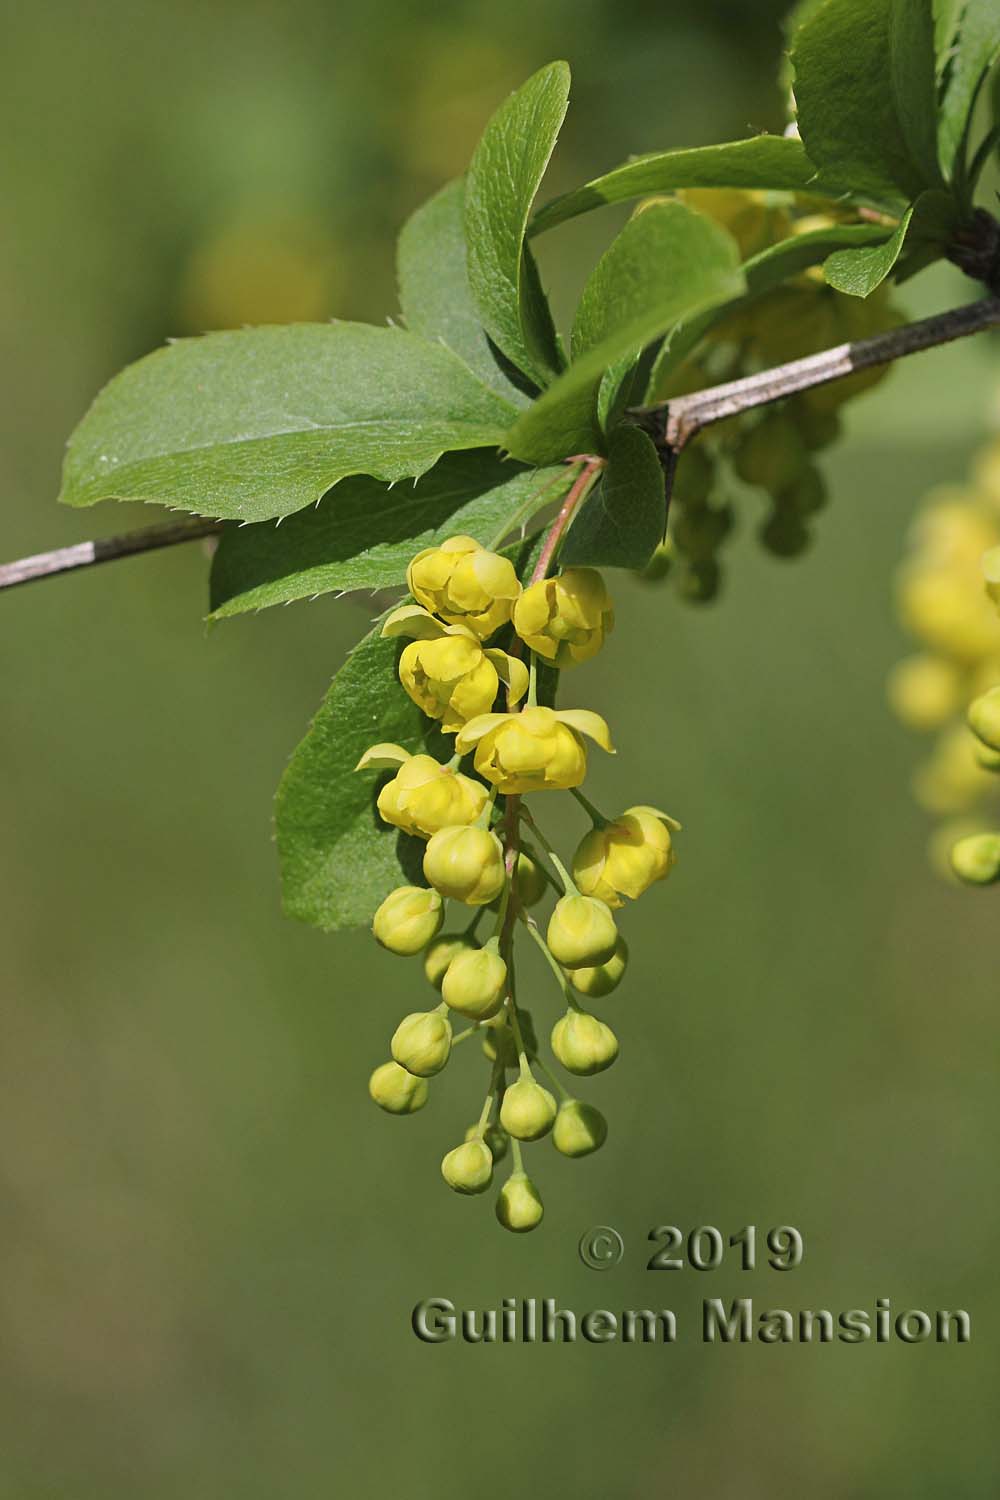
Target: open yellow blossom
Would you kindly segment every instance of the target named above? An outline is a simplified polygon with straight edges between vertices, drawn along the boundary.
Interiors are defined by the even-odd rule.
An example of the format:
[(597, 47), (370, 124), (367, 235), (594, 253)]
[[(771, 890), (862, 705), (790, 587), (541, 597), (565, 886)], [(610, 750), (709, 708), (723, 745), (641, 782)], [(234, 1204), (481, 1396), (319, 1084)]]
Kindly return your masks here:
[(540, 580), (524, 590), (514, 605), (512, 620), (517, 633), (533, 651), (560, 669), (589, 659), (597, 653), (614, 624), (613, 608), (601, 574), (592, 568), (571, 568), (556, 576)]
[(456, 771), (425, 754), (412, 754), (399, 745), (384, 743), (369, 748), (358, 763), (357, 770), (398, 766), (397, 774), (381, 789), (377, 801), (378, 812), (384, 821), (410, 834), (429, 838), (441, 828), (471, 824), (476, 821), (486, 804), (487, 790), (481, 783)]
[(670, 834), (681, 826), (666, 814), (652, 807), (639, 805), (630, 808), (606, 826), (593, 828), (581, 841), (573, 859), (573, 876), (582, 893), (598, 898), (612, 908), (622, 907), (624, 897), (636, 899), (655, 882), (666, 877), (676, 860)]
[(420, 606), (401, 606), (387, 617), (381, 632), (383, 636), (406, 634), (417, 637), (403, 649), (399, 664), (399, 680), (411, 699), (430, 717), (441, 721), (442, 730), (453, 733), (471, 718), (491, 710), (502, 682), (507, 687), (508, 703), (518, 702), (528, 689), (528, 670), (522, 661), (499, 649), (484, 648), (478, 636), (465, 625), (446, 626)]
[(516, 713), (489, 713), (471, 720), (456, 736), (456, 749), (464, 753), (475, 748), (474, 768), (503, 794), (519, 794), (551, 788), (579, 787), (586, 775), (586, 749), (582, 735), (588, 735), (609, 753), (614, 753), (606, 720), (590, 710), (556, 710), (535, 705)]
[(513, 564), (507, 559), (484, 548), (470, 536), (458, 535), (448, 539), (440, 547), (424, 549), (414, 557), (407, 569), (407, 585), (417, 602), (450, 624), (466, 625), (481, 639), (485, 639), (510, 619), (512, 607), (521, 590)]

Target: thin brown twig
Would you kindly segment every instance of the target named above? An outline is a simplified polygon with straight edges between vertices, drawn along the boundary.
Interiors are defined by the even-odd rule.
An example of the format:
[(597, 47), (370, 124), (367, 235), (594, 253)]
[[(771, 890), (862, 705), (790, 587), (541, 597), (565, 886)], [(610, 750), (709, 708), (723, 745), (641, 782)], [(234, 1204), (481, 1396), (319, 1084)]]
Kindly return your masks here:
[[(839, 380), (866, 368), (885, 363), (1000, 325), (1000, 297), (988, 297), (971, 304), (734, 381), (635, 411), (635, 419), (652, 434), (661, 450), (676, 455), (698, 432), (708, 425), (816, 386)], [(83, 543), (0, 565), (0, 589), (212, 535), (221, 530), (221, 522), (205, 518), (190, 518), (182, 521), (153, 526), (117, 537)], [(593, 468), (584, 468), (568, 495), (555, 524), (565, 517), (547, 555), (540, 558), (533, 577), (544, 576), (557, 542), (576, 505), (575, 487), (593, 474)]]

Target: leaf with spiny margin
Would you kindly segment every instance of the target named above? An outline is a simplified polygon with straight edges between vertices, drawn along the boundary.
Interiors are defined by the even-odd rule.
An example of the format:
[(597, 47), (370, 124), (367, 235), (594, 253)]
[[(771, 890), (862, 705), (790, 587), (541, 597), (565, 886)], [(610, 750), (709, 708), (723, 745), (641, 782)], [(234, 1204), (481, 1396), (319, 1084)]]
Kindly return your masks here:
[(396, 674), (399, 641), (380, 639), (378, 625), (352, 651), (331, 684), (306, 736), (296, 748), (278, 787), (275, 806), (276, 837), (281, 868), (283, 903), (286, 914), (328, 931), (369, 925), (378, 906), (391, 890), (402, 884), (426, 884), (421, 873), (423, 842), (382, 823), (375, 806), (376, 788), (387, 778), (353, 770), (365, 750), (378, 741), (396, 742), (415, 753), (427, 752), (445, 761), (451, 746), (401, 689)]
[(402, 586), (409, 560), (421, 549), (439, 544), (453, 534), (467, 534), (486, 545), (527, 522), (540, 509), (560, 497), (572, 478), (567, 468), (531, 469), (482, 451), (449, 454), (416, 482), (388, 487), (363, 475), (345, 479), (318, 504), (286, 519), (279, 527), (271, 523), (226, 527), (213, 560), (210, 585), (212, 617), (218, 619), (329, 592)]
[(634, 425), (622, 424), (610, 434), (608, 463), (600, 479), (573, 522), (560, 551), (560, 564), (566, 566), (622, 567), (636, 570), (645, 566), (664, 537), (666, 519), (665, 479), (657, 450), (647, 434)]
[(742, 294), (744, 287), (735, 240), (713, 221), (676, 201), (654, 204), (630, 220), (599, 261), (584, 288), (573, 330), (573, 361), (567, 371), (521, 415), (506, 437), (506, 447), (514, 456), (534, 463), (552, 463), (580, 452), (603, 452), (604, 440), (598, 419), (597, 398), (603, 373), (624, 355), (637, 352), (691, 313)]
[(745, 295), (681, 321), (665, 341), (654, 362), (644, 398), (646, 404), (658, 400), (671, 374), (714, 325), (734, 311), (772, 290), (786, 280), (823, 261), (832, 251), (883, 244), (893, 231), (885, 226), (866, 224), (833, 224), (791, 236), (768, 247), (742, 264), (746, 287)]
[[(893, 29), (894, 0), (828, 0), (808, 15), (796, 34), (792, 56), (798, 124), (805, 150), (818, 169), (820, 186), (829, 178), (850, 184), (854, 196), (898, 213), (925, 188), (939, 184), (939, 177), (910, 145), (920, 134), (914, 120), (915, 101), (926, 82), (919, 27)], [(907, 4), (929, 13), (930, 0), (903, 0)]]
[(923, 265), (942, 256), (957, 223), (957, 206), (950, 194), (936, 190), (927, 190), (908, 208), (892, 236), (882, 244), (838, 250), (823, 263), (826, 281), (837, 290), (858, 297), (867, 297), (880, 285), (895, 267), (904, 249), (934, 253), (924, 255)]
[(412, 214), (401, 231), (397, 249), (397, 274), (401, 309), (408, 329), (430, 340), (441, 340), (485, 383), (515, 405), (524, 406), (529, 398), (507, 377), (498, 352), (485, 333), (469, 286), (464, 225), (464, 178), (450, 182)]
[(946, 78), (938, 125), (939, 147), (942, 165), (951, 178), (959, 169), (973, 108), (987, 74), (1000, 57), (1000, 5), (997, 0), (967, 0), (961, 18), (957, 42)]
[(64, 466), (61, 501), (83, 507), (107, 498), (153, 502), (221, 519), (258, 521), (288, 515), (315, 501), (342, 478), (362, 472), (387, 482), (421, 475), (446, 451), (498, 446), (517, 409), (484, 386), (451, 351), (407, 331), (350, 322), (270, 327), (215, 333), (176, 342), (128, 367), (101, 392), (71, 437)]
[(562, 366), (550, 316), (534, 268), (525, 254), (525, 233), (531, 206), (550, 158), (567, 109), (571, 73), (566, 62), (555, 62), (538, 71), (500, 106), (487, 125), (472, 158), (465, 184), (465, 228), (469, 285), (485, 331), (512, 363), (541, 388)]
[(528, 230), (531, 235), (542, 233), (568, 220), (602, 206), (644, 196), (690, 188), (735, 188), (790, 191), (823, 191), (815, 186), (816, 171), (799, 140), (780, 136), (760, 135), (735, 142), (642, 155), (573, 191), (548, 202), (535, 215)]

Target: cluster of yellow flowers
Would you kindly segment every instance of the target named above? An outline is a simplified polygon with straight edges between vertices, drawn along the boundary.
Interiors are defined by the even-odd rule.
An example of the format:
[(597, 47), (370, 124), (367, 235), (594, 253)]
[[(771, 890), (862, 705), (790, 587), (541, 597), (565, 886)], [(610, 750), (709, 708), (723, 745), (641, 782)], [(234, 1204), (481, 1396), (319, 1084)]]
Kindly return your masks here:
[(897, 715), (909, 728), (936, 735), (930, 756), (914, 773), (913, 792), (924, 809), (944, 820), (931, 842), (931, 855), (936, 866), (972, 884), (988, 884), (1000, 879), (1000, 835), (992, 831), (989, 803), (996, 804), (1000, 783), (1000, 602), (1000, 443), (998, 439), (979, 454), (968, 483), (931, 490), (911, 531), (909, 552), (899, 571), (896, 600), (901, 621), (923, 648), (896, 665), (888, 682), (889, 701)]
[[(357, 768), (393, 771), (376, 796), (382, 820), (426, 841), (422, 866), (426, 884), (392, 890), (374, 915), (373, 933), (384, 949), (401, 956), (424, 955), (425, 976), (442, 997), (437, 1007), (405, 1016), (391, 1038), (391, 1059), (374, 1070), (368, 1087), (373, 1100), (390, 1114), (411, 1114), (427, 1103), (429, 1078), (442, 1070), (456, 1045), (477, 1034), (489, 1063), (489, 1087), (478, 1119), (441, 1161), (443, 1180), (458, 1193), (479, 1194), (490, 1188), (495, 1164), (511, 1150), (513, 1167), (495, 1203), (500, 1224), (516, 1232), (532, 1230), (543, 1217), (542, 1201), (522, 1162), (521, 1144), (549, 1135), (564, 1156), (584, 1156), (602, 1146), (608, 1129), (602, 1113), (566, 1090), (539, 1056), (531, 1018), (515, 999), (514, 934), (519, 927), (544, 951), (564, 1005), (549, 1042), (556, 1061), (571, 1075), (593, 1075), (612, 1065), (619, 1047), (612, 1029), (580, 1003), (609, 996), (623, 977), (629, 955), (612, 913), (667, 875), (675, 859), (672, 836), (680, 825), (653, 807), (635, 806), (606, 820), (578, 790), (586, 776), (588, 739), (613, 754), (608, 725), (589, 709), (557, 709), (537, 702), (539, 660), (560, 671), (593, 657), (614, 625), (612, 605), (600, 573), (577, 567), (521, 585), (511, 562), (464, 535), (414, 557), (406, 575), (412, 600), (389, 613), (382, 634), (411, 637), (398, 659), (399, 680), (411, 699), (454, 740), (455, 753), (447, 764), (387, 742), (366, 751)], [(521, 800), (525, 793), (568, 788), (592, 822), (567, 869)], [(556, 899), (544, 933), (530, 911), (551, 887)], [(466, 921), (454, 931), (443, 931), (448, 900), (466, 909)], [(493, 931), (483, 940), (475, 935), (487, 911)], [(449, 1012), (471, 1023), (455, 1035)], [(484, 644), (499, 633), (506, 647)], [(506, 706), (494, 708), (502, 689)]]

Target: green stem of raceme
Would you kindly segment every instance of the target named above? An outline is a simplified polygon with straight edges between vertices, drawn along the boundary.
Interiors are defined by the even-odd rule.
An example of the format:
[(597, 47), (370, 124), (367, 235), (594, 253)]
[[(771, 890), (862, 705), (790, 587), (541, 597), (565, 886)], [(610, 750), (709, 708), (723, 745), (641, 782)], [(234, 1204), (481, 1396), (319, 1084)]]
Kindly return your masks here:
[(521, 817), (526, 821), (554, 867), (563, 885), (564, 894), (580, 895), (580, 891), (566, 867), (541, 830), (528, 810), (522, 806), (521, 811)]
[(482, 907), (477, 907), (473, 916), (463, 931), (462, 936), (469, 939), (473, 937), (486, 908)]
[(500, 1069), (499, 1053), (493, 1064), (489, 1089), (476, 1128), (476, 1134), (479, 1139), (483, 1138), (492, 1110), (496, 1094)]
[(511, 1175), (520, 1174), (524, 1174), (523, 1162), (520, 1141), (515, 1137), (511, 1137), (512, 1161), (512, 1171)]
[(605, 817), (578, 788), (570, 788), (571, 793), (575, 799), (586, 811), (597, 829), (601, 829), (609, 826), (612, 820)]
[(548, 1067), (541, 1059), (536, 1059), (536, 1064), (539, 1070), (548, 1083), (558, 1094), (562, 1102), (570, 1101), (573, 1097)]
[(489, 828), (492, 821), (493, 814), (497, 793), (497, 789), (494, 785), (490, 790), (486, 801), (481, 812), (478, 817), (474, 826), (478, 828)]
[(563, 971), (545, 941), (534, 919), (525, 913), (520, 913), (520, 919), (536, 944), (540, 948), (560, 987), (567, 1004), (572, 1008), (578, 1008), (572, 995), (569, 983)]
[(535, 583), (545, 578), (550, 564), (574, 515), (607, 463), (604, 458), (596, 455), (575, 455), (566, 460), (567, 464), (581, 466), (560, 510), (548, 532), (529, 584)]
[(452, 1049), (460, 1043), (477, 1034), (482, 1030), (481, 1025), (478, 1023), (467, 1028), (452, 1038)]

